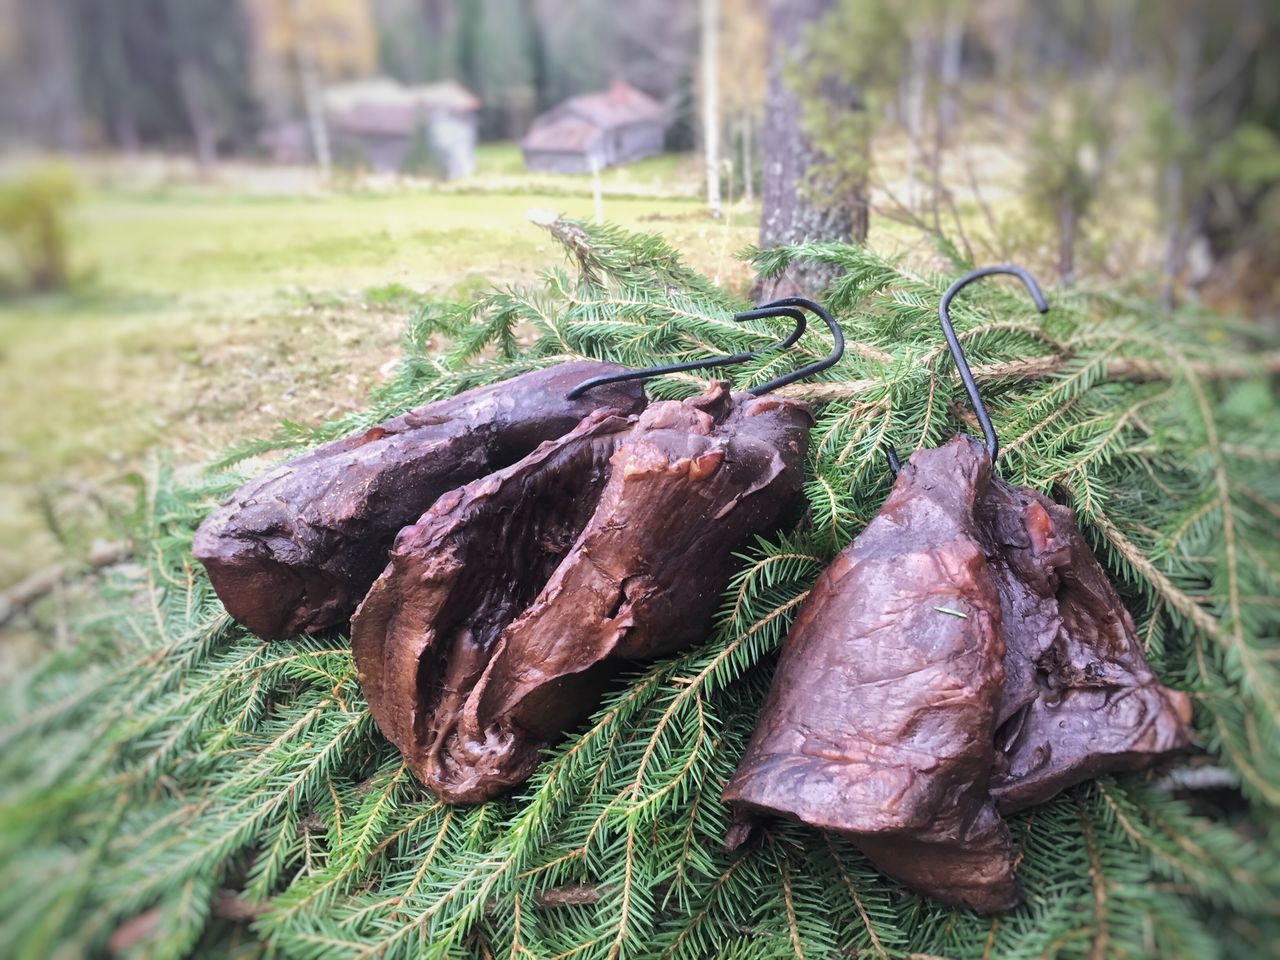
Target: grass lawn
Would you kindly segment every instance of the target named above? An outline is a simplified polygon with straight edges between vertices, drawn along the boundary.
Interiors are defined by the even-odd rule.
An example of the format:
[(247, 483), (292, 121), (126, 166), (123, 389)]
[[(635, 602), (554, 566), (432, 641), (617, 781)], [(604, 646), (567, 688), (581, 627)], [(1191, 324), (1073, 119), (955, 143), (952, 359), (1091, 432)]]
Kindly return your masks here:
[[(112, 536), (111, 516), (132, 489), (122, 482), (158, 449), (176, 466), (193, 468), (231, 444), (269, 434), (282, 419), (318, 423), (360, 403), (396, 356), (407, 315), (422, 297), (464, 297), (492, 284), (523, 283), (560, 259), (559, 247), (525, 217), (532, 207), (589, 219), (594, 213), (591, 176), (526, 174), (514, 144), (481, 145), (475, 176), (445, 184), (337, 176), (325, 189), (310, 170), (224, 164), (212, 182), (197, 180), (186, 162), (169, 158), (97, 158), (83, 167), (89, 194), (74, 213), (72, 254), (86, 278), (72, 295), (0, 302), (0, 382), (7, 409), (0, 441), (0, 591), (55, 562), (86, 559), (95, 538)], [(603, 217), (627, 227), (664, 233), (696, 268), (746, 297), (750, 274), (733, 254), (757, 238), (758, 206), (727, 203), (723, 219), (710, 220), (700, 199), (702, 170), (694, 154), (666, 154), (602, 172)], [(1049, 235), (1027, 234), (1014, 188), (1020, 177), (1005, 145), (979, 135), (974, 148), (956, 152), (944, 172), (947, 184), (981, 183), (986, 208), (963, 196), (949, 215), (975, 240), (974, 259), (991, 262), (1011, 258), (1043, 270), (1053, 257)], [(874, 225), (870, 242), (884, 253), (931, 251), (924, 231), (891, 213), (904, 195), (907, 147), (891, 139), (876, 148), (884, 166), (873, 180)], [(1143, 224), (1148, 217), (1111, 216), (1104, 234), (1113, 245), (1125, 236), (1121, 223)]]
[[(524, 215), (533, 206), (584, 218), (593, 214), (589, 177), (520, 179), (514, 147), (483, 148), (477, 178), (443, 188), (278, 193), (265, 196), (236, 184), (143, 186), (119, 182), (96, 188), (74, 214), (74, 257), (91, 275), (77, 294), (0, 303), (0, 382), (6, 402), (5, 430), (0, 435), (0, 589), (67, 554), (84, 557), (92, 538), (108, 532), (102, 504), (153, 447), (167, 452), (175, 464), (197, 464), (230, 443), (269, 433), (282, 418), (316, 423), (358, 403), (396, 355), (406, 315), (416, 296), (458, 295), (492, 283), (525, 282), (559, 258), (558, 247)], [(732, 255), (756, 237), (756, 213), (739, 209), (720, 221), (710, 221), (689, 185), (690, 158), (662, 156), (607, 175), (604, 215), (622, 225), (664, 232), (701, 268), (730, 286), (746, 287), (747, 272)]]

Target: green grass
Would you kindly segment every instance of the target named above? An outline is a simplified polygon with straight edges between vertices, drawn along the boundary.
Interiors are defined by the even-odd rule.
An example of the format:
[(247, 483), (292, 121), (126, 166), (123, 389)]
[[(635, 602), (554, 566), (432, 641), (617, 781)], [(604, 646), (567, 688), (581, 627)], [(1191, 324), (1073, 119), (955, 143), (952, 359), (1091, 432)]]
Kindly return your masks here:
[[(5, 428), (0, 434), (0, 589), (62, 555), (83, 556), (92, 537), (109, 531), (101, 497), (157, 447), (179, 464), (198, 464), (230, 444), (270, 433), (282, 418), (315, 423), (357, 405), (394, 357), (414, 298), (470, 295), (490, 284), (525, 283), (561, 257), (558, 247), (525, 217), (532, 207), (589, 219), (594, 213), (590, 175), (527, 174), (514, 143), (480, 146), (475, 176), (444, 184), (336, 176), (334, 189), (320, 190), (310, 172), (225, 164), (212, 183), (195, 179), (183, 162), (158, 157), (95, 162), (84, 173), (97, 187), (75, 213), (73, 258), (90, 275), (77, 294), (0, 304), (0, 388), (6, 404)], [(727, 203), (723, 220), (710, 220), (700, 200), (701, 172), (696, 154), (665, 154), (602, 172), (603, 216), (626, 227), (661, 233), (682, 251), (692, 266), (745, 297), (750, 273), (733, 255), (757, 237), (758, 207)], [(997, 144), (978, 151), (983, 190), (1003, 228), (1025, 222), (1012, 189), (1019, 173)], [(1053, 248), (1039, 233), (976, 243), (973, 256), (980, 261), (1016, 259), (1045, 273)], [(917, 252), (929, 243), (917, 227), (878, 210), (869, 243), (883, 253)], [(883, 174), (899, 191), (907, 154), (903, 144), (891, 139), (877, 148)], [(982, 240), (986, 218), (963, 190), (958, 211), (968, 235)], [(947, 182), (968, 183), (967, 173), (948, 169)]]
[[(604, 169), (601, 173), (601, 185), (605, 193), (697, 197), (702, 189), (701, 155), (693, 153), (662, 153), (621, 166)], [(482, 144), (476, 151), (476, 175), (456, 185), (462, 189), (482, 188), (495, 183), (516, 181), (531, 189), (549, 190), (556, 193), (567, 191), (587, 193), (591, 190), (591, 174), (538, 174), (525, 172), (519, 146), (513, 143)]]
[[(75, 213), (73, 255), (89, 278), (77, 294), (0, 303), (0, 384), (6, 404), (5, 428), (0, 438), (0, 589), (69, 551), (82, 555), (92, 537), (108, 532), (100, 495), (140, 464), (150, 448), (168, 451), (175, 463), (199, 463), (232, 442), (266, 434), (283, 418), (316, 423), (358, 403), (393, 358), (414, 298), (459, 295), (487, 285), (527, 281), (560, 257), (559, 249), (525, 217), (535, 207), (586, 218), (594, 212), (586, 178), (561, 177), (556, 193), (536, 193), (487, 173), (470, 182), (486, 190), (458, 187), (263, 197), (222, 187), (186, 183), (146, 190), (113, 186), (92, 195)], [(711, 222), (696, 198), (635, 196), (605, 196), (604, 215), (622, 224), (661, 232), (688, 253), (694, 265), (744, 290), (748, 273), (732, 254), (756, 238), (754, 211)], [(645, 160), (625, 176), (669, 176), (687, 157)], [(510, 163), (514, 147), (483, 148), (482, 168)], [(625, 175), (610, 171), (615, 186)]]

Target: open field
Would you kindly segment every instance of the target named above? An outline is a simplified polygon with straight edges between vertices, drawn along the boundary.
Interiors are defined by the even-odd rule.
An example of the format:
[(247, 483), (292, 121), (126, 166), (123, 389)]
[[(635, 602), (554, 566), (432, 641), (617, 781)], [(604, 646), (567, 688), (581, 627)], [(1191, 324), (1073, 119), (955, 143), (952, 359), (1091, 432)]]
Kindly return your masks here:
[[(59, 559), (83, 560), (96, 537), (109, 536), (113, 498), (130, 493), (123, 480), (156, 448), (175, 465), (196, 466), (229, 444), (269, 434), (282, 419), (317, 423), (358, 404), (397, 354), (406, 316), (422, 298), (466, 296), (490, 285), (528, 281), (560, 257), (559, 248), (526, 218), (531, 207), (584, 218), (594, 216), (591, 177), (525, 174), (516, 146), (498, 143), (479, 148), (475, 176), (446, 184), (342, 175), (324, 188), (313, 170), (224, 164), (210, 181), (199, 180), (186, 160), (159, 157), (97, 158), (82, 169), (90, 191), (73, 216), (73, 257), (84, 278), (73, 294), (0, 303), (0, 386), (6, 399), (5, 429), (0, 434), (0, 590)], [(733, 255), (757, 237), (758, 206), (733, 202), (719, 222), (709, 218), (702, 203), (699, 157), (669, 153), (602, 173), (603, 217), (629, 228), (662, 232), (697, 267), (730, 289), (747, 295), (748, 271)], [(949, 157), (945, 180), (956, 185), (952, 220), (974, 244), (974, 258), (988, 262), (1013, 257), (1049, 276), (1053, 254), (1049, 236), (1006, 228), (1022, 221), (1015, 189), (1019, 174), (1006, 148), (979, 129), (968, 146)], [(883, 252), (932, 250), (920, 226), (894, 219), (897, 203), (911, 192), (907, 144), (890, 138), (877, 146), (872, 245)], [(1133, 272), (1129, 251), (1150, 217), (1131, 193), (1097, 231), (1114, 261)], [(980, 183), (983, 201), (963, 185)]]
[[(396, 355), (406, 315), (419, 297), (457, 296), (492, 283), (524, 282), (558, 259), (558, 247), (525, 217), (531, 207), (587, 218), (593, 215), (589, 178), (563, 177), (521, 183), (512, 147), (482, 150), (482, 175), (447, 189), (284, 191), (270, 179), (274, 194), (188, 182), (120, 184), (105, 180), (75, 212), (73, 256), (89, 277), (74, 294), (0, 304), (0, 381), (6, 400), (6, 428), (0, 436), (0, 589), (69, 551), (82, 557), (94, 537), (108, 532), (102, 506), (152, 447), (165, 452), (175, 464), (197, 464), (232, 442), (269, 433), (282, 418), (315, 423), (356, 404)], [(689, 185), (688, 157), (658, 157), (606, 176), (605, 216), (621, 225), (664, 232), (701, 267), (728, 285), (744, 286), (748, 275), (732, 254), (755, 238), (756, 212), (739, 208), (719, 222), (709, 220)], [(553, 193), (543, 181), (561, 181)]]

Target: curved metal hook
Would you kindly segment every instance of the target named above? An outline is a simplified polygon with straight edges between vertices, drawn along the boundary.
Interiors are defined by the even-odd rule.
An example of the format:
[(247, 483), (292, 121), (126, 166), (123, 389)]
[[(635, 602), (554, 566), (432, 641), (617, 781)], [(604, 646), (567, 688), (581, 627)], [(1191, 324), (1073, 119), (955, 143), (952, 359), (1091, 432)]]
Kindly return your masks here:
[[(1029, 292), (1038, 311), (1042, 314), (1048, 312), (1049, 305), (1036, 281), (1025, 269), (1012, 265), (997, 265), (973, 270), (956, 279), (946, 290), (940, 302), (939, 319), (950, 352), (983, 432), (987, 451), (993, 463), (998, 453), (999, 441), (975, 382), (949, 316), (950, 303), (960, 290), (977, 279), (992, 275), (1010, 275), (1019, 279)], [(894, 448), (886, 445), (885, 452), (892, 474), (895, 478), (902, 466)]]
[[(843, 331), (834, 317), (817, 302), (801, 297), (786, 297), (762, 305), (755, 310), (736, 315), (735, 319), (739, 317), (747, 318), (772, 315), (792, 315), (794, 308), (806, 309), (819, 317), (830, 330), (833, 340), (832, 352), (822, 359), (748, 390), (753, 396), (760, 396), (786, 385), (811, 376), (836, 364), (842, 357), (845, 347)], [(781, 345), (789, 346), (799, 338), (797, 334)]]
[(706, 359), (625, 371), (590, 378), (566, 393), (566, 399), (574, 400), (591, 388), (605, 384), (636, 379), (647, 379), (665, 374), (730, 365), (747, 361), (768, 352), (788, 349), (796, 343), (806, 330), (806, 317), (797, 307), (803, 307), (819, 315), (833, 332), (837, 342), (836, 351), (822, 361), (748, 391), (757, 396), (832, 365), (839, 359), (843, 351), (843, 335), (833, 317), (817, 304), (802, 298), (792, 297), (763, 304), (751, 310), (734, 313), (734, 320), (738, 322), (769, 317), (788, 317), (794, 321), (795, 327), (785, 338), (758, 351), (747, 352)]

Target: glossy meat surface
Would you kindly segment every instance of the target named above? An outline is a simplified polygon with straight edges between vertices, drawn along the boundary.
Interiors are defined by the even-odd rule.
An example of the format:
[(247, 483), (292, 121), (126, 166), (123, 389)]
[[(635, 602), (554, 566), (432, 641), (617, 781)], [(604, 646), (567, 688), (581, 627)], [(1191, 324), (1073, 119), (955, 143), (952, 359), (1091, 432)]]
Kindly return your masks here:
[(363, 687), (381, 731), (399, 747), (424, 785), (449, 802), (482, 801), (529, 777), (541, 749), (594, 710), (604, 686), (626, 662), (666, 655), (704, 637), (734, 567), (733, 552), (792, 517), (799, 502), (810, 417), (805, 407), (786, 401), (735, 395), (718, 385), (701, 398), (652, 404), (639, 418), (592, 416), (562, 439), (546, 444), (523, 461), (446, 496), (398, 538), (388, 566), (353, 619), (353, 648)]
[(1161, 685), (1146, 662), (1132, 618), (1076, 526), (1074, 512), (1036, 492), (996, 481), (980, 506), (980, 520), (1005, 612), (1007, 650), (1005, 658), (1006, 679), (996, 740), (1002, 763), (990, 787), (1001, 813), (1013, 812), (1052, 798), (1063, 789), (1102, 774), (1142, 769), (1160, 756), (1189, 745), (1190, 698)]
[(902, 470), (883, 509), (820, 576), (790, 632), (754, 737), (724, 796), (742, 812), (777, 813), (850, 835), (884, 872), (909, 885), (983, 911), (1013, 907), (1019, 896), (1011, 865), (1009, 836), (987, 793), (987, 781), (996, 759), (993, 732), (1004, 672), (1000, 599), (975, 527), (975, 505), (990, 483), (990, 468), (955, 444), (916, 453)]
[(886, 874), (939, 899), (987, 912), (1009, 909), (1020, 899), (1002, 814), (1046, 800), (1065, 787), (1106, 771), (1139, 769), (1161, 754), (1188, 744), (1189, 703), (1185, 695), (1161, 687), (1142, 657), (1131, 619), (1076, 527), (1071, 511), (1032, 491), (993, 478), (989, 459), (978, 441), (958, 436), (939, 449), (918, 451), (903, 469), (883, 509), (817, 581), (784, 645), (775, 678), (752, 741), (723, 796), (736, 807), (730, 844), (740, 843), (760, 815), (782, 815), (849, 835)]
[(564, 393), (588, 378), (620, 369), (612, 364), (577, 360), (421, 406), (358, 435), (327, 443), (246, 483), (201, 523), (193, 542), (193, 555), (206, 567), (215, 591), (231, 616), (265, 640), (345, 623), (386, 562), (388, 549), (400, 528), (415, 521), (441, 494), (520, 459), (544, 441), (565, 434), (594, 409), (603, 408), (625, 415), (641, 410), (645, 401), (642, 386), (634, 381), (607, 385), (569, 402)]

